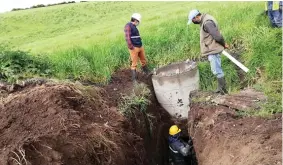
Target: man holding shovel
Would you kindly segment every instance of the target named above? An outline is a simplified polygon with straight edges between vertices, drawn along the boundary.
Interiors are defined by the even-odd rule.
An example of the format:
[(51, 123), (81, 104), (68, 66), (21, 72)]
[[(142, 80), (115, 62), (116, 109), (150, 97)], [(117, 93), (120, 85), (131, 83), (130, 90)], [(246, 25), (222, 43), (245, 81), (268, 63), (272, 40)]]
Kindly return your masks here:
[(195, 9), (190, 11), (188, 18), (188, 24), (192, 23), (196, 24), (200, 24), (200, 47), (202, 55), (208, 57), (208, 59), (210, 63), (212, 73), (217, 77), (218, 83), (218, 87), (216, 91), (214, 92), (218, 93), (223, 94), (221, 95), (228, 93), (226, 89), (226, 84), (223, 71), (221, 65), (221, 58), (220, 54), (224, 49), (228, 48), (228, 46), (225, 42), (223, 37), (219, 31), (218, 23), (217, 22), (214, 17), (208, 14), (202, 14), (197, 10)]

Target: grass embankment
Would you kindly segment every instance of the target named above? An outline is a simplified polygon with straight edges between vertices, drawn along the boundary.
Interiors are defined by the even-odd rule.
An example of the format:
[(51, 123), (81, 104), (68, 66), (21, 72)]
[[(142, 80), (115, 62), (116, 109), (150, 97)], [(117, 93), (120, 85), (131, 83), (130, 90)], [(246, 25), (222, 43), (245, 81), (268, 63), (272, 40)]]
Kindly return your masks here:
[[(195, 25), (187, 26), (187, 15), (190, 9), (197, 8), (202, 12), (207, 12), (215, 17), (218, 21), (222, 32), (227, 42), (231, 47), (231, 52), (236, 51), (239, 55), (240, 60), (249, 68), (250, 72), (241, 77), (238, 73), (235, 66), (226, 57), (222, 57), (224, 69), (228, 86), (231, 92), (239, 90), (242, 86), (253, 85), (260, 90), (264, 91), (269, 97), (269, 102), (259, 114), (264, 115), (276, 112), (281, 112), (282, 44), (282, 30), (269, 28), (269, 19), (262, 14), (264, 7), (264, 2), (88, 2), (42, 8), (1, 14), (0, 30), (0, 43), (8, 49), (28, 51), (34, 56), (26, 57), (26, 53), (2, 53), (5, 60), (1, 60), (1, 72), (6, 74), (5, 69), (12, 69), (6, 77), (12, 81), (18, 78), (30, 76), (34, 74), (44, 76), (51, 76), (63, 79), (68, 78), (106, 83), (115, 70), (122, 67), (129, 67), (129, 57), (124, 38), (123, 27), (129, 20), (130, 15), (137, 10), (143, 16), (141, 25), (139, 26), (150, 68), (166, 65), (171, 62), (189, 59), (200, 60), (199, 39), (199, 26)], [(201, 89), (210, 90), (216, 87), (216, 79), (211, 73), (208, 62), (199, 62)], [(8, 54), (21, 57), (16, 59), (11, 59)], [(21, 65), (17, 70), (14, 64)], [(36, 68), (34, 70), (21, 68)], [(26, 58), (33, 61), (25, 61)], [(35, 65), (30, 67), (30, 63)]]

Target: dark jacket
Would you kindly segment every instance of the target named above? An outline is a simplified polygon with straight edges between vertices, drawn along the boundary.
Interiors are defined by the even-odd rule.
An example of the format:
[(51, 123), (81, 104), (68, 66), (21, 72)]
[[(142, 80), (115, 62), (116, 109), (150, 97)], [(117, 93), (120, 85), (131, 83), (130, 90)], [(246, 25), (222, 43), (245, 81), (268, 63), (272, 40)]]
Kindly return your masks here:
[(195, 152), (193, 147), (193, 143), (191, 137), (188, 136), (184, 137), (179, 137), (169, 136), (169, 154), (170, 152), (169, 160), (171, 163), (172, 161), (174, 165), (197, 165), (198, 163), (197, 161)]
[(133, 49), (135, 47), (142, 47), (142, 43), (141, 39), (142, 40), (140, 36), (139, 32), (136, 26), (130, 22), (126, 24), (124, 28), (125, 36), (126, 41), (129, 49)]

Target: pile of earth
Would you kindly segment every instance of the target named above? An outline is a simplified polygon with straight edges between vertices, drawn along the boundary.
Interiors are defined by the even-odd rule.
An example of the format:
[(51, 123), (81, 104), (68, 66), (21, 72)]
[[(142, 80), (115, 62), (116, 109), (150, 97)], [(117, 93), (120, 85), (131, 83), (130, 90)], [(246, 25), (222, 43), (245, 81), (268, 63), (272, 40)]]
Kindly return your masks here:
[(4, 165), (8, 164), (13, 165), (19, 164), (23, 165), (30, 164), (35, 165), (60, 164), (77, 165), (82, 164), (86, 165), (127, 164), (147, 164), (147, 160), (142, 138), (134, 133), (127, 130), (132, 126), (123, 116), (114, 109), (110, 108), (101, 96), (106, 95), (105, 91), (94, 87), (88, 88), (65, 84), (43, 84), (43, 85), (32, 87), (27, 87), (1, 98), (0, 115), (0, 164)]
[(200, 101), (192, 102), (188, 122), (188, 131), (193, 138), (198, 159), (200, 165), (278, 165), (283, 163), (281, 158), (282, 154), (282, 115), (281, 113), (266, 117), (252, 117), (240, 115), (240, 113), (252, 108), (258, 109), (258, 103), (265, 100), (262, 93), (250, 89), (246, 89), (236, 94), (227, 95), (223, 96), (211, 97), (212, 95), (207, 96), (207, 93), (199, 93), (192, 97), (195, 100), (206, 100), (206, 102)]
[(177, 124), (183, 129), (183, 134), (192, 136), (198, 160), (200, 165), (267, 165), (282, 164), (281, 157), (282, 153), (281, 146), (282, 142), (281, 131), (282, 127), (281, 114), (274, 115), (269, 118), (239, 116), (239, 109), (251, 108), (258, 109), (260, 104), (254, 104), (266, 99), (263, 95), (249, 91), (238, 94), (215, 97), (210, 93), (197, 92), (196, 96), (192, 94), (189, 116), (188, 120), (179, 121), (172, 118), (158, 103), (155, 97), (150, 77), (138, 73), (138, 82), (145, 84), (151, 92), (149, 99), (150, 103), (147, 107), (145, 112), (140, 111), (139, 106), (132, 107), (135, 111), (135, 118), (128, 117), (119, 112), (119, 105), (123, 98), (132, 94), (135, 87), (131, 79), (131, 73), (129, 69), (117, 71), (112, 77), (109, 84), (103, 87), (87, 86), (71, 83), (49, 83), (45, 81), (37, 85), (16, 85), (8, 87), (0, 84), (0, 164), (7, 165), (83, 165), (126, 165), (168, 165), (168, 144), (167, 140), (169, 127), (173, 124)]

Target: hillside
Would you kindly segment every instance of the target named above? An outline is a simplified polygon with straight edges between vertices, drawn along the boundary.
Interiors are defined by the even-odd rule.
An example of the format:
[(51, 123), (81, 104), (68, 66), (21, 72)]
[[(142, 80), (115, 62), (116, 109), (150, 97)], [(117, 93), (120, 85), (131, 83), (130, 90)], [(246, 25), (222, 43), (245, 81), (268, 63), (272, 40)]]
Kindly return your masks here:
[[(143, 40), (149, 62), (151, 68), (164, 65), (176, 61), (191, 59), (200, 60), (199, 45), (199, 27), (193, 25), (188, 27), (186, 24), (187, 20), (187, 15), (190, 9), (197, 8), (202, 12), (207, 12), (216, 17), (220, 25), (221, 31), (232, 49), (228, 50), (232, 53), (250, 69), (249, 73), (245, 74), (236, 70), (237, 67), (223, 56), (223, 63), (230, 92), (236, 91), (243, 87), (255, 85), (257, 89), (262, 90), (270, 96), (272, 104), (268, 111), (280, 111), (281, 97), (280, 92), (281, 86), (282, 64), (282, 34), (281, 29), (270, 29), (267, 17), (262, 14), (264, 7), (263, 2), (88, 2), (11, 12), (4, 14), (0, 14), (0, 43), (4, 49), (29, 51), (32, 55), (31, 60), (40, 61), (40, 65), (34, 67), (41, 67), (45, 62), (43, 70), (48, 70), (43, 75), (65, 79), (68, 78), (102, 83), (106, 83), (114, 71), (122, 67), (128, 67), (128, 51), (125, 44), (123, 30), (124, 25), (128, 22), (133, 12), (140, 12), (143, 16), (141, 25), (139, 27)], [(199, 68), (201, 72), (201, 89), (210, 90), (214, 88), (216, 84), (215, 80), (211, 73), (207, 62), (199, 62)], [(22, 69), (19, 73), (11, 72), (15, 74), (20, 74), (19, 78), (31, 76), (34, 72), (22, 74)], [(25, 53), (13, 54), (17, 57)], [(35, 74), (41, 74), (41, 68)], [(2, 65), (7, 63), (2, 60)], [(7, 60), (14, 60), (12, 57)]]
[[(202, 165), (262, 165), (268, 164), (277, 165), (282, 164), (282, 133), (282, 29), (271, 28), (267, 17), (263, 12), (264, 2), (85, 2), (9, 12), (0, 16), (0, 165), (7, 165), (126, 165), (169, 165), (168, 131), (171, 126), (176, 124), (182, 130), (178, 137), (185, 136), (190, 146), (190, 162)], [(199, 34), (199, 25), (187, 26), (187, 14), (192, 8), (197, 8), (202, 12), (208, 12), (218, 20), (221, 32), (230, 46), (228, 52), (250, 69), (248, 73), (242, 71), (226, 57), (222, 56), (223, 67), (228, 88), (230, 94), (220, 95), (212, 92), (216, 87), (216, 78), (212, 75), (208, 60), (200, 57)], [(191, 91), (190, 87), (196, 85), (192, 80), (192, 72), (184, 74), (182, 65), (174, 69), (174, 77), (159, 77), (166, 73), (157, 68), (157, 75), (153, 75), (161, 81), (153, 82), (150, 76), (143, 74), (138, 70), (136, 84), (132, 83), (129, 55), (125, 41), (123, 29), (133, 12), (142, 13), (142, 21), (139, 28), (143, 41), (150, 69), (189, 59), (196, 61), (199, 71), (199, 82), (200, 90)], [(187, 113), (188, 118), (179, 118), (182, 113)], [(170, 112), (169, 105), (174, 111)], [(170, 85), (176, 83), (181, 86)], [(158, 83), (160, 88), (155, 88)]]

